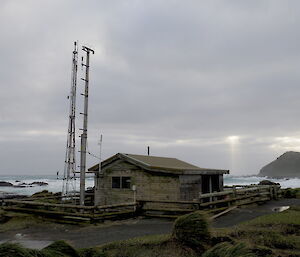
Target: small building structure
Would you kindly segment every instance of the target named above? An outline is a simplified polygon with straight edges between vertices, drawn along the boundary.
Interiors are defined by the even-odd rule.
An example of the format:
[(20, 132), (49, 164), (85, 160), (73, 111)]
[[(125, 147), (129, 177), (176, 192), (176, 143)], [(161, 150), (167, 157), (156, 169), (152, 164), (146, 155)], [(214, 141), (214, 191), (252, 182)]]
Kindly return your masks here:
[(200, 193), (205, 193), (223, 191), (223, 174), (229, 174), (229, 170), (211, 169), (201, 168), (186, 162), (173, 158), (160, 157), (144, 155), (117, 153), (117, 154), (105, 160), (101, 164), (101, 171), (99, 171), (99, 163), (88, 170), (95, 173), (95, 205), (105, 205), (132, 202), (136, 200), (182, 201), (192, 201), (198, 199)]

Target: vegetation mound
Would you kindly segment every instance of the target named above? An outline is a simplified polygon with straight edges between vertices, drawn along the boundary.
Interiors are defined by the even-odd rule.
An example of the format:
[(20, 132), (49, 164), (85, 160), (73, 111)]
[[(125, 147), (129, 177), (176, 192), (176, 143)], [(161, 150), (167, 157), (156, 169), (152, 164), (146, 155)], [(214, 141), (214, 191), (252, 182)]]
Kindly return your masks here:
[(67, 257), (80, 257), (76, 250), (71, 246), (64, 241), (60, 240), (61, 241), (57, 241), (48, 246), (41, 251), (43, 253), (47, 256)]
[(172, 236), (177, 241), (194, 249), (202, 250), (206, 249), (207, 244), (209, 244), (211, 239), (211, 235), (209, 229), (209, 225), (207, 219), (200, 211), (197, 211), (192, 213), (184, 215), (178, 218), (177, 219), (174, 224)]

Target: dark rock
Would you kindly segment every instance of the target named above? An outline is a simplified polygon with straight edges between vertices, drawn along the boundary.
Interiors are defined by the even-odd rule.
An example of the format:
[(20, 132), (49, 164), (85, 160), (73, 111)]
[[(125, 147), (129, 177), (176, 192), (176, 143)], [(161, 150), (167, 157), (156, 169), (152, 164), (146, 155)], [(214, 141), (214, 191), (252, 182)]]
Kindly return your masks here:
[(263, 167), (260, 171), (258, 175), (261, 176), (266, 176), (272, 178), (291, 178), (300, 177), (300, 153), (298, 152), (294, 152), (290, 151), (285, 153), (272, 162)]
[(12, 183), (4, 181), (0, 181), (0, 186), (5, 187), (11, 187), (14, 185)]
[(41, 182), (37, 181), (38, 182), (33, 182), (28, 185), (32, 185), (43, 186), (45, 186), (49, 184), (45, 182)]
[(278, 183), (276, 183), (269, 180), (263, 180), (259, 182), (258, 185), (281, 185)]

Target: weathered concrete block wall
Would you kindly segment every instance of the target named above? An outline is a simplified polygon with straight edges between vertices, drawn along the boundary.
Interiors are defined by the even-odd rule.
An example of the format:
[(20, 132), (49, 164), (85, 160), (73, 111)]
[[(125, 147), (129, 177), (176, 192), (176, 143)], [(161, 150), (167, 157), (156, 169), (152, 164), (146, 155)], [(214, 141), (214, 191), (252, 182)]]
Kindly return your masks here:
[[(104, 176), (98, 180), (99, 188), (95, 191), (98, 195), (94, 198), (99, 202), (95, 203), (99, 205), (115, 204), (129, 202), (133, 202), (134, 198), (134, 193), (132, 189), (132, 185), (136, 185), (136, 196), (137, 200), (180, 200), (179, 180), (177, 176), (149, 174), (149, 173), (136, 166), (121, 160), (118, 160), (103, 170)], [(131, 177), (131, 189), (112, 188), (112, 177)]]
[(180, 200), (189, 201), (193, 201), (194, 199), (198, 199), (199, 195), (199, 194), (201, 191), (201, 175), (180, 175), (179, 179), (180, 181)]

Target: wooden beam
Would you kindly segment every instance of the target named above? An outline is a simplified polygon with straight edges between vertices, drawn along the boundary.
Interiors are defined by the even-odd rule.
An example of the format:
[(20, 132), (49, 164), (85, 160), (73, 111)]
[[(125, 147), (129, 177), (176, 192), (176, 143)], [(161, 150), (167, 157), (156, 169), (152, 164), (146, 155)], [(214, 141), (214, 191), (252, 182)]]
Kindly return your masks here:
[(239, 206), (235, 206), (231, 207), (227, 209), (226, 210), (219, 213), (211, 217), (210, 216), (210, 220), (213, 220), (231, 211), (237, 208)]

